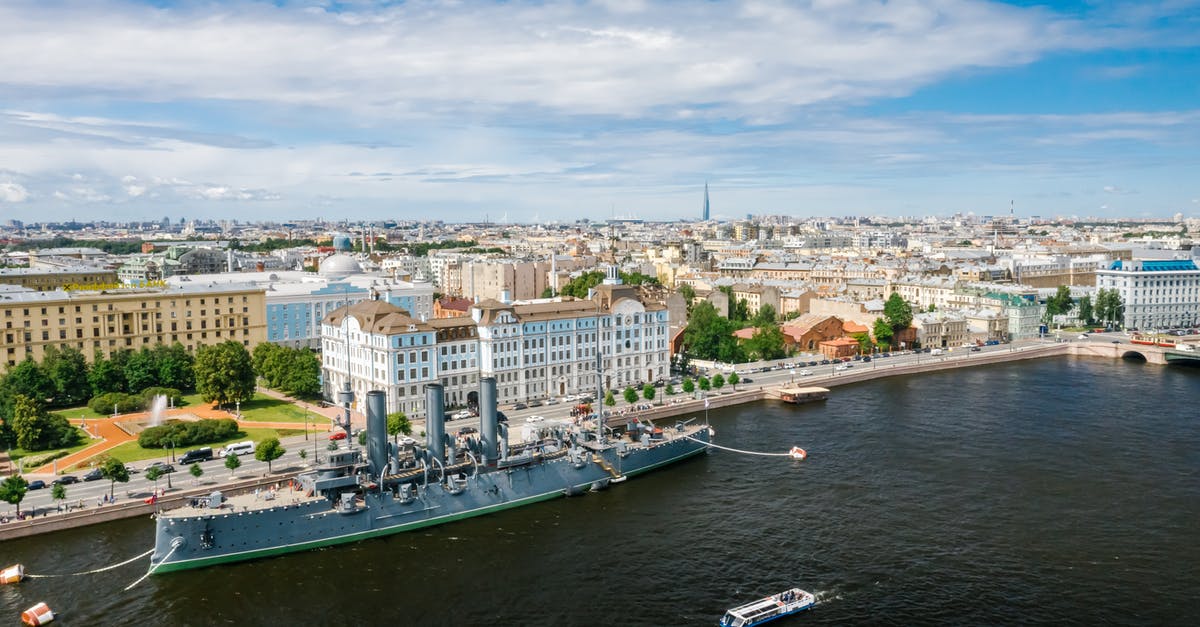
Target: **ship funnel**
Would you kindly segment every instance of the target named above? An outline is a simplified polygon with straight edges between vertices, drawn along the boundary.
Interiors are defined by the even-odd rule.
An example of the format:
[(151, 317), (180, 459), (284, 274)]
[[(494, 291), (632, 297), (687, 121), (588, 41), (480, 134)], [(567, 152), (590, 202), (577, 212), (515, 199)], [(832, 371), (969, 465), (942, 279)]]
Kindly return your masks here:
[(366, 420), (367, 424), (367, 454), (370, 471), (373, 477), (378, 478), (382, 477), (388, 461), (387, 453), (386, 424), (386, 397), (384, 391), (372, 390), (367, 392)]
[(498, 452), (497, 425), (497, 398), (496, 379), (492, 377), (483, 377), (480, 381), (481, 386), (479, 407), (480, 417), (480, 438), (483, 451), (484, 465), (491, 465), (497, 460)]
[(444, 402), (444, 390), (442, 385), (437, 383), (425, 384), (426, 404), (426, 425), (427, 447), (431, 455), (441, 462), (445, 460), (445, 440), (444, 433), (445, 425)]

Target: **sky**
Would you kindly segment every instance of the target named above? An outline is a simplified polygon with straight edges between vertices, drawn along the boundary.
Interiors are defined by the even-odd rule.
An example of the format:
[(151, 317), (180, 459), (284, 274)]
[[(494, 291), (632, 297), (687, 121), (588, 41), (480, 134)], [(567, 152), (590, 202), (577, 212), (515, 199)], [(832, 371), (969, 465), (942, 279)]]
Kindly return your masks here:
[(919, 216), (964, 213), (1051, 217), (1200, 217), (1200, 0), (989, 2), (977, 0), (641, 1), (246, 1), (6, 0), (0, 3), (0, 221), (212, 219), (441, 219), (446, 221), (543, 222), (624, 217), (659, 220), (699, 217), (707, 181), (714, 218), (739, 220), (748, 214), (797, 216)]

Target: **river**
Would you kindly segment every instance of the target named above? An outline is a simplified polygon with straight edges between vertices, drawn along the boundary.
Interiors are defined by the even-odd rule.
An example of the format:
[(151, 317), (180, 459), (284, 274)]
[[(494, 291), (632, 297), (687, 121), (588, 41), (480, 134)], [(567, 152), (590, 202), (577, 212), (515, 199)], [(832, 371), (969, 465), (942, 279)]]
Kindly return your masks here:
[[(253, 562), (152, 577), (127, 592), (122, 589), (145, 572), (145, 561), (101, 574), (38, 579), (0, 588), (0, 605), (9, 621), (37, 601), (48, 601), (64, 625), (130, 624), (505, 625), (714, 625), (725, 608), (795, 585), (819, 594), (815, 610), (776, 624), (1197, 624), (1200, 616), (1200, 435), (1200, 370), (1079, 358), (1053, 358), (873, 381), (835, 389), (826, 403), (797, 407), (766, 401), (710, 413), (718, 443), (741, 449), (781, 453), (798, 444), (810, 452), (803, 462), (718, 451), (599, 492), (386, 538)], [(143, 518), (3, 543), (1, 565), (22, 562), (32, 574), (71, 573), (121, 561), (149, 549), (153, 522)]]

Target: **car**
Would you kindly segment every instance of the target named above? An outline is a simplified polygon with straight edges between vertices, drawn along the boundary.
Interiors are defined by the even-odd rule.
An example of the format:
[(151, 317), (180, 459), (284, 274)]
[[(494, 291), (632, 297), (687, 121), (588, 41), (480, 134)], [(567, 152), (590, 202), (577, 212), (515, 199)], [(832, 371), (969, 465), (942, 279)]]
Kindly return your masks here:
[(1121, 343), (1120, 340), (1112, 340), (1111, 343), (1114, 344), (1119, 344)]
[(872, 358), (869, 356), (863, 356), (862, 360), (860, 360), (864, 363), (866, 363), (872, 361)]
[(87, 482), (102, 479), (103, 475), (102, 471), (98, 468), (94, 468), (83, 475), (83, 481)]
[(451, 419), (457, 420), (473, 418), (472, 411), (464, 409), (456, 412), (451, 415)]
[(970, 348), (971, 352), (980, 352), (981, 350), (981, 348), (977, 346), (974, 346)]
[(858, 361), (862, 359), (862, 355), (861, 354), (857, 354), (852, 357), (853, 360)]
[(175, 469), (172, 465), (164, 462), (159, 461), (153, 463), (146, 467), (146, 471), (156, 468), (160, 470), (158, 471), (163, 474), (173, 473)]
[(340, 430), (340, 429), (329, 434), (328, 439), (332, 441), (342, 440), (346, 439), (347, 435), (344, 430)]
[(548, 406), (550, 405), (554, 405), (559, 403), (559, 400), (555, 398), (552, 397), (545, 400), (544, 404)]
[(413, 437), (405, 436), (399, 439), (399, 446), (404, 447), (408, 447), (416, 445), (416, 441)]
[(52, 485), (67, 485), (72, 484), (79, 483), (79, 478), (75, 476), (71, 475), (66, 475), (57, 478), (52, 481)]
[(469, 426), (463, 427), (458, 430), (457, 435), (460, 437), (465, 437), (474, 434), (478, 433), (478, 429), (474, 427)]
[(535, 400), (528, 403), (528, 407), (533, 408), (544, 406), (543, 405), (542, 401), (538, 400)]
[(827, 365), (833, 362), (830, 361), (832, 360), (826, 359), (822, 359), (820, 362), (821, 365)]
[(754, 381), (752, 378), (748, 377), (742, 377), (740, 380), (741, 383), (753, 383)]
[(807, 365), (811, 367), (819, 365), (820, 362), (813, 360), (815, 361), (811, 361), (807, 362)]
[(846, 370), (850, 367), (849, 364), (847, 364), (843, 363), (836, 366), (835, 366), (834, 370), (837, 371), (842, 371)]
[(531, 424), (536, 424), (541, 423), (545, 421), (545, 417), (538, 415), (531, 415), (525, 419), (525, 422)]
[(513, 410), (523, 410), (528, 408), (528, 407), (525, 403), (521, 402), (518, 402), (513, 405)]
[(805, 369), (799, 371), (799, 375), (802, 376), (809, 376), (813, 375), (813, 372), (809, 370)]
[(186, 465), (199, 462), (212, 460), (214, 455), (210, 446), (197, 449), (189, 450), (179, 458), (179, 463)]
[(42, 489), (46, 487), (46, 483), (42, 480), (35, 480), (28, 483), (27, 490), (35, 490)]

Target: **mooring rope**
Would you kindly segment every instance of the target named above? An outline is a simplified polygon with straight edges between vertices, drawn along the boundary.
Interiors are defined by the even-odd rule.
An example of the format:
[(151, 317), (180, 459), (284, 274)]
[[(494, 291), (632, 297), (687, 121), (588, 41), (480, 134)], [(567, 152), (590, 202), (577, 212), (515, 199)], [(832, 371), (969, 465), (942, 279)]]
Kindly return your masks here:
[(680, 437), (702, 443), (708, 446), (733, 452), (751, 455), (766, 456), (773, 456), (792, 457), (792, 452), (782, 453), (770, 453), (742, 450), (719, 445), (689, 436), (683, 435), (678, 437)]
[(147, 556), (151, 554), (154, 549), (151, 550), (120, 563), (104, 567), (76, 573), (40, 575), (38, 574), (26, 574), (25, 577), (30, 578), (51, 578), (77, 576), (94, 574), (114, 569), (131, 563)]
[[(123, 591), (128, 591), (143, 581), (153, 573), (156, 567), (153, 563), (151, 565), (147, 572), (138, 579), (126, 587)], [(176, 545), (174, 542), (170, 550), (166, 555), (159, 563), (161, 565), (167, 561), (178, 547), (183, 545), (181, 544)]]

